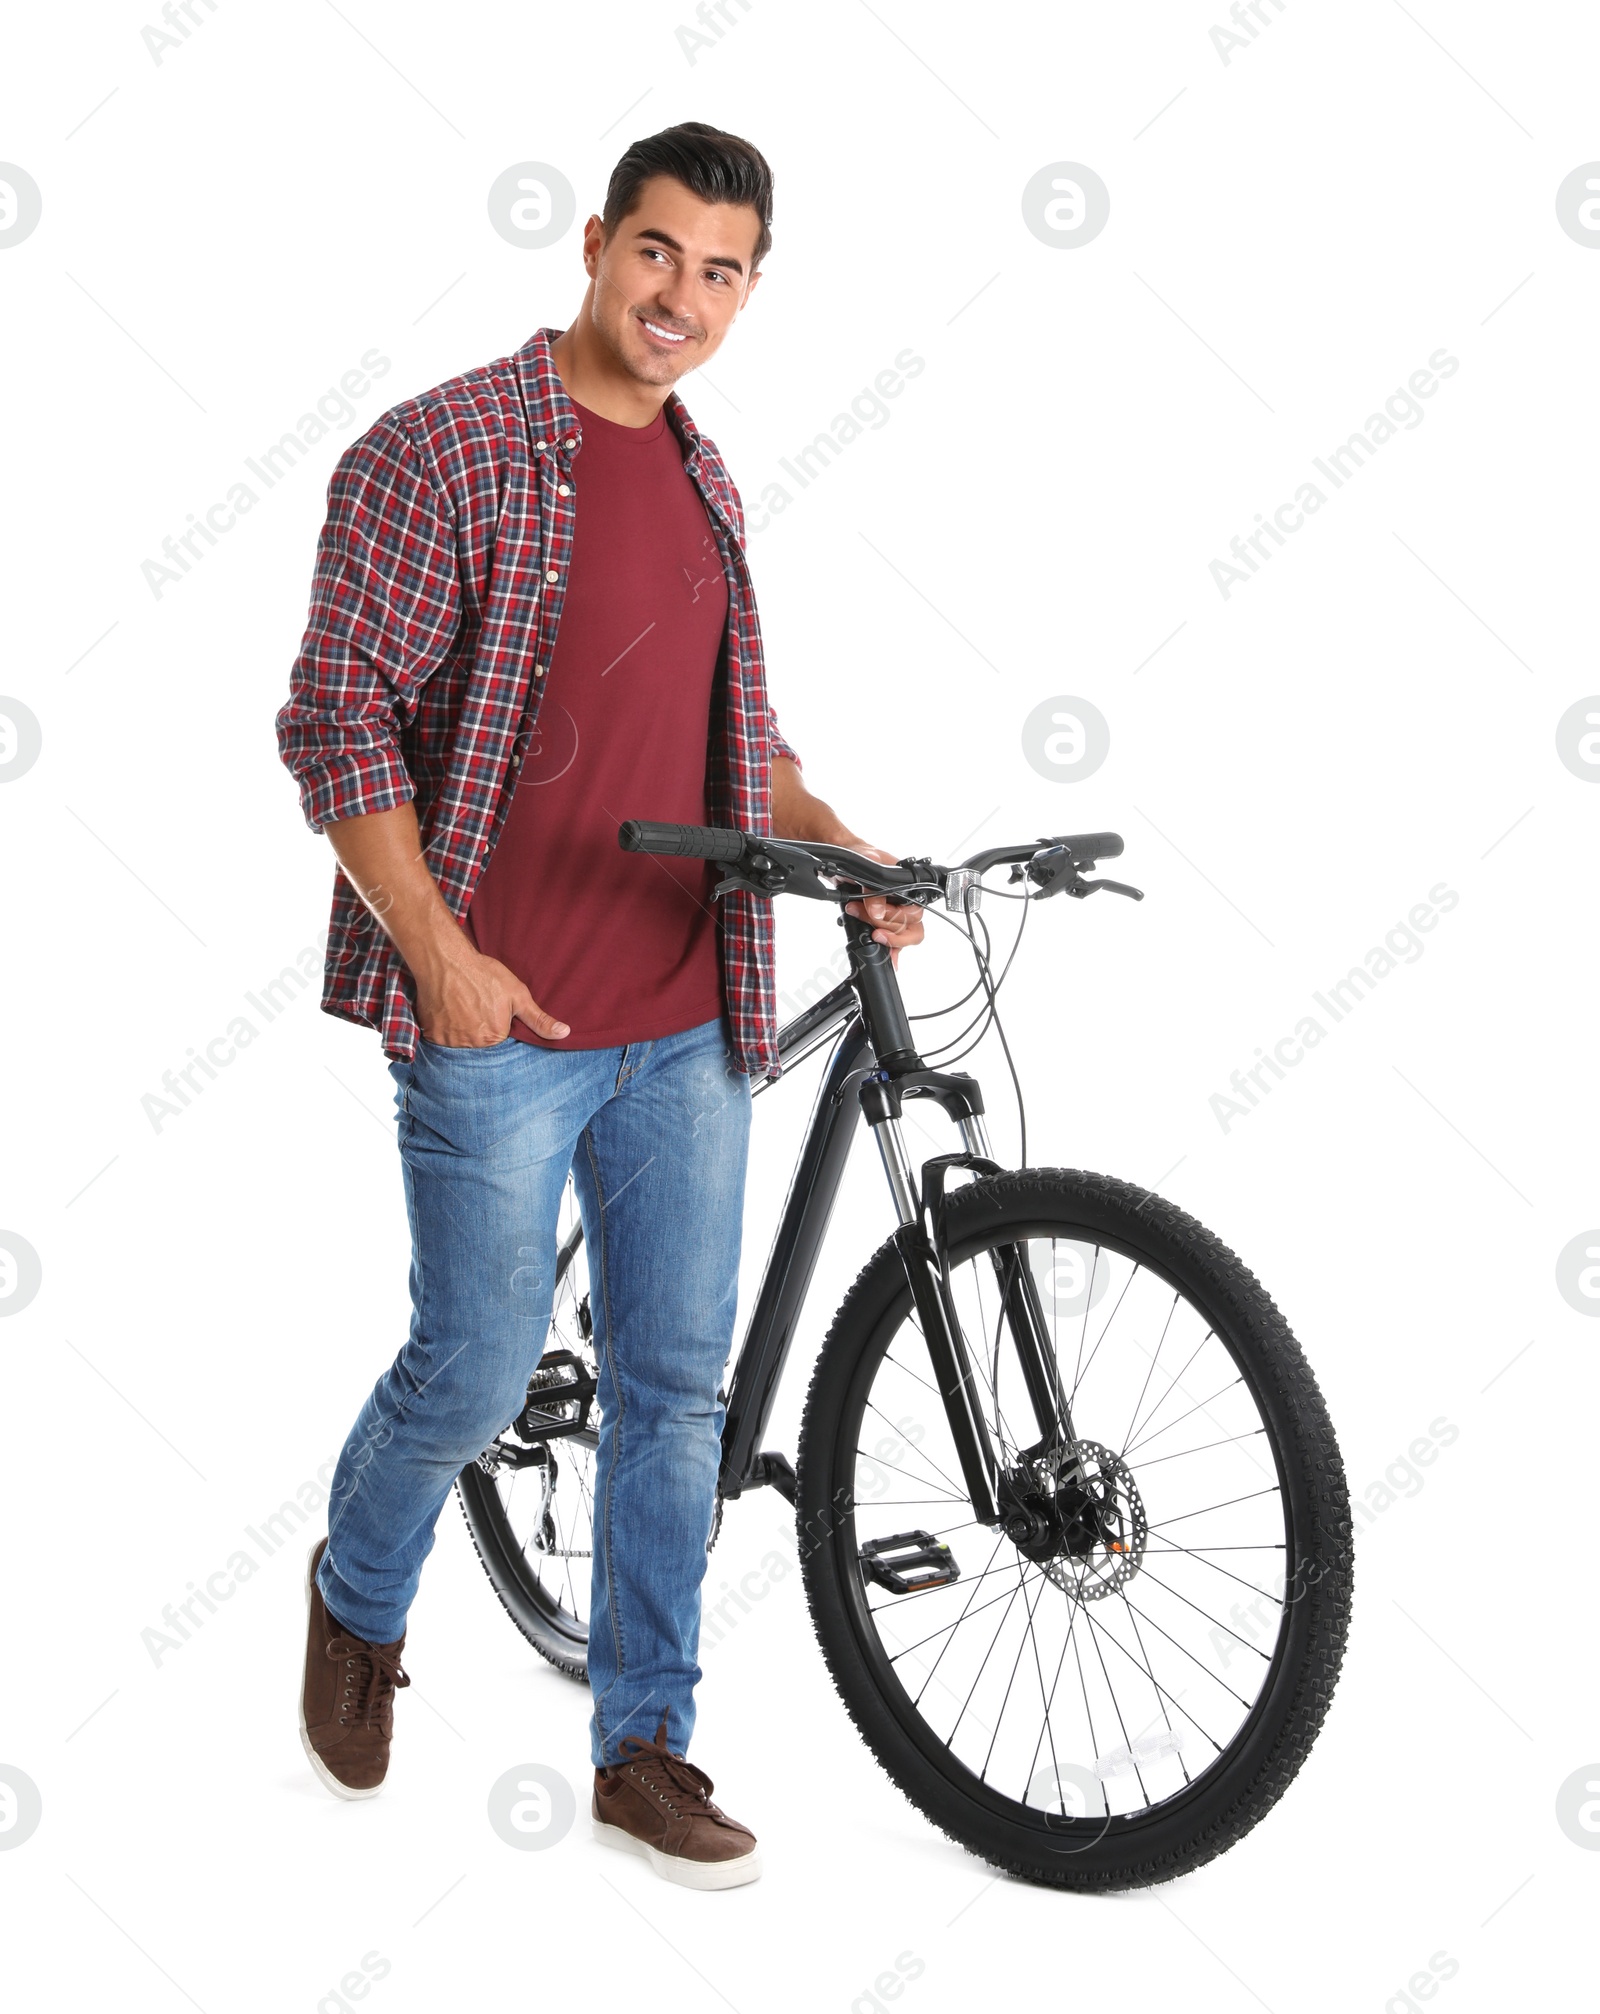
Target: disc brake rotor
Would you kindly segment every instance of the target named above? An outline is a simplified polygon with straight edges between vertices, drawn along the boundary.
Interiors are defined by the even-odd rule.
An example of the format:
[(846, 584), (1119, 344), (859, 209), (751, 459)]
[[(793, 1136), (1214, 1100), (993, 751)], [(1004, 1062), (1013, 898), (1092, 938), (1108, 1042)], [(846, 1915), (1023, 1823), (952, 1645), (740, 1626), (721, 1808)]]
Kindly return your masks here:
[(1146, 1512), (1128, 1464), (1106, 1447), (1090, 1440), (1078, 1440), (1075, 1451), (1063, 1451), (1056, 1459), (1052, 1488), (1066, 1520), (1072, 1522), (1076, 1536), (1070, 1547), (1045, 1563), (1045, 1572), (1054, 1584), (1083, 1601), (1099, 1601), (1116, 1592), (1136, 1575), (1144, 1557), (1148, 1528)]

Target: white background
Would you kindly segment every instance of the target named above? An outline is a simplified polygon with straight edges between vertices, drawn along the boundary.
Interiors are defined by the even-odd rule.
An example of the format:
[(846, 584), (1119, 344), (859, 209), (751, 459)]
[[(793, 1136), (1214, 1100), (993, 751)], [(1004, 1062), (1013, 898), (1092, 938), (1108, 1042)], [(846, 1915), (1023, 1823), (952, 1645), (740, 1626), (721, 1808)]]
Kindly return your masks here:
[[(690, 62), (687, 5), (218, 5), (156, 63), (136, 5), (24, 10), (9, 26), (0, 147), (44, 192), (40, 228), (0, 256), (7, 441), (2, 689), (42, 722), (42, 757), (0, 793), (7, 866), (3, 1225), (42, 1255), (42, 1289), (2, 1326), (6, 1637), (0, 1758), (40, 1786), (42, 1826), (0, 1863), (8, 1973), (27, 2003), (310, 2012), (369, 1951), (390, 1963), (369, 2004), (855, 2008), (902, 1951), (922, 1960), (903, 2004), (1376, 2011), (1445, 1952), (1444, 2008), (1571, 2003), (1599, 1862), (1557, 1827), (1557, 1789), (1596, 1759), (1591, 1461), (1599, 1331), (1557, 1293), (1556, 1255), (1593, 1224), (1594, 786), (1557, 759), (1557, 719), (1600, 687), (1592, 640), (1595, 252), (1557, 226), (1556, 187), (1600, 151), (1589, 11), (1287, 0), (1225, 64), (1199, 0), (1097, 8), (753, 4)], [(856, 1744), (788, 1576), (707, 1656), (696, 1755), (764, 1840), (767, 1878), (736, 1895), (681, 1894), (573, 1832), (546, 1852), (513, 1853), (485, 1821), (487, 1786), (527, 1761), (561, 1770), (587, 1805), (586, 1694), (538, 1663), (501, 1613), (450, 1504), (413, 1616), (394, 1772), (381, 1800), (342, 1806), (311, 1780), (295, 1734), (303, 1546), (291, 1544), (158, 1666), (140, 1636), (328, 1458), (406, 1325), (406, 1232), (379, 1045), (301, 998), (181, 1115), (154, 1129), (140, 1102), (325, 927), (332, 855), (303, 825), (271, 733), (301, 629), (328, 471), (381, 408), (569, 320), (581, 292), (577, 234), (530, 252), (489, 229), (487, 188), (513, 162), (555, 163), (591, 211), (626, 140), (689, 116), (747, 133), (776, 167), (776, 241), (758, 297), (690, 401), (748, 499), (908, 345), (927, 363), (891, 411), (752, 542), (777, 709), (813, 784), (874, 840), (919, 852), (1109, 826), (1146, 901), (1041, 907), (1003, 1002), (1029, 1094), (1031, 1156), (1157, 1184), (1239, 1250), (1278, 1300), (1318, 1369), (1358, 1497), (1440, 1417), (1460, 1435), (1361, 1531), (1352, 1644), (1325, 1733), (1283, 1804), (1221, 1862), (1161, 1889), (1097, 1901), (998, 1881), (915, 1815)], [(140, 567), (374, 345), (393, 370), (186, 578), (153, 596)], [(1441, 346), (1461, 368), (1259, 573), (1224, 599), (1207, 569)], [(1287, 1079), (1224, 1131), (1209, 1102), (1442, 880), (1460, 904)], [(784, 1448), (826, 1315), (890, 1222), (880, 1174), (863, 1141), (772, 1436)], [(1089, 699), (1110, 722), (1110, 758), (1082, 782), (1044, 779), (1023, 758), (1022, 721), (1054, 695)], [(1077, 250), (1041, 242), (1023, 223), (1023, 185), (1058, 161), (1087, 163), (1111, 190), (1108, 228)], [(814, 1065), (756, 1105), (747, 1299), (807, 1107)], [(710, 1581), (734, 1580), (772, 1548), (785, 1506), (760, 1495), (731, 1510)], [(795, 995), (836, 948), (828, 916), (783, 911), (780, 986)], [(917, 1008), (963, 987), (954, 945), (905, 961)], [(997, 1142), (1017, 1144), (1002, 1062), (984, 1052)]]

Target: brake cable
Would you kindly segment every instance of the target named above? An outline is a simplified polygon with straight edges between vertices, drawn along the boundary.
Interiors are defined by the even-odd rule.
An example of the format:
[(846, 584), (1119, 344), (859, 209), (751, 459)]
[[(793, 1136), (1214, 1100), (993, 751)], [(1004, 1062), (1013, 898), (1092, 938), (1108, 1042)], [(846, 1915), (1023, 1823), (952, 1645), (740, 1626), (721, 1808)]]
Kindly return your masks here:
[[(998, 980), (991, 980), (992, 963), (987, 950), (979, 947), (973, 924), (973, 912), (967, 912), (966, 932), (986, 996), (986, 1010), (948, 1044), (927, 1056), (926, 1060), (946, 1068), (974, 1051), (986, 1037), (991, 1024), (998, 1036), (1015, 1091), (1019, 1116), (1020, 1166), (1027, 1167), (1027, 1126), (1025, 1101), (1020, 1080), (998, 1011), (997, 997), (1019, 949), (1029, 910), (1024, 906), (1014, 941)], [(967, 1046), (952, 1057), (946, 1053), (976, 1025), (979, 1032)], [(935, 909), (930, 912), (960, 931), (961, 926)], [(978, 923), (983, 932), (986, 948), (990, 945), (989, 931), (979, 918)]]

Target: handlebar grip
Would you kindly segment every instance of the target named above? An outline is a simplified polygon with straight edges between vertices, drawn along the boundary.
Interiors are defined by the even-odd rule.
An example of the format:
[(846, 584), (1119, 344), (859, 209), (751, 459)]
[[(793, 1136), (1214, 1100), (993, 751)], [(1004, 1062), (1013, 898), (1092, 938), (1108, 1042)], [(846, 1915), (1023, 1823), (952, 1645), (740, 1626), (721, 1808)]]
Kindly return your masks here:
[(1069, 848), (1076, 859), (1092, 861), (1120, 856), (1124, 850), (1124, 841), (1119, 834), (1106, 832), (1087, 834), (1058, 836), (1053, 843)]
[(668, 856), (695, 857), (720, 863), (735, 863), (742, 859), (746, 846), (745, 834), (735, 829), (713, 828), (654, 821), (626, 820), (618, 830), (618, 845), (624, 851)]

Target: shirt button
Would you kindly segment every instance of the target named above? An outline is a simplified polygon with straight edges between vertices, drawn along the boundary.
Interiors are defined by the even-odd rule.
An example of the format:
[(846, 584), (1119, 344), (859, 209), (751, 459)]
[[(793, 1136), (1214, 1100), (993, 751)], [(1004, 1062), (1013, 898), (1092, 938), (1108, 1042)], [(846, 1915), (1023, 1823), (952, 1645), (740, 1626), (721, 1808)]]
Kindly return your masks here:
[(570, 486), (566, 484), (560, 484), (558, 487), (558, 495), (562, 497), (570, 496), (571, 492)]
[(533, 441), (533, 446), (534, 452), (539, 453), (543, 452), (547, 445), (546, 441), (541, 439)]
[(566, 448), (570, 450), (576, 446), (576, 437), (569, 437), (565, 443)]
[(555, 583), (559, 578), (559, 574), (557, 569), (552, 568), (547, 570), (545, 578), (550, 583)]
[(542, 679), (546, 674), (547, 667), (543, 664), (536, 664), (536, 675)]

